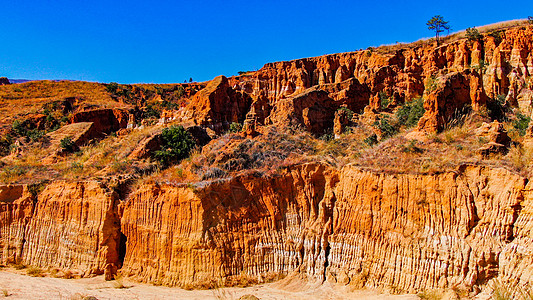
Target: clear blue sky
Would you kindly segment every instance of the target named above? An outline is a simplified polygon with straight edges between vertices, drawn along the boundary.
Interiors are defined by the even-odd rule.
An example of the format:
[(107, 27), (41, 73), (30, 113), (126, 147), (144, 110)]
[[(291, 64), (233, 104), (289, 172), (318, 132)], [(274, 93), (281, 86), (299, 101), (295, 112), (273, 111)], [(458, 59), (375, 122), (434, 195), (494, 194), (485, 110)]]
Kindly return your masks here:
[(2, 0), (0, 4), (0, 77), (24, 79), (67, 79), (106, 82), (133, 83), (171, 83), (182, 82), (190, 77), (198, 81), (208, 80), (220, 74), (230, 76), (242, 71), (260, 69), (265, 63), (348, 51), (398, 42), (409, 42), (433, 35), (424, 24), (434, 15), (439, 14), (449, 21), (454, 31), (506, 20), (526, 18), (533, 13), (533, 1), (325, 1), (281, 1), (275, 0), (249, 1), (182, 1), (44, 0), (38, 1)]

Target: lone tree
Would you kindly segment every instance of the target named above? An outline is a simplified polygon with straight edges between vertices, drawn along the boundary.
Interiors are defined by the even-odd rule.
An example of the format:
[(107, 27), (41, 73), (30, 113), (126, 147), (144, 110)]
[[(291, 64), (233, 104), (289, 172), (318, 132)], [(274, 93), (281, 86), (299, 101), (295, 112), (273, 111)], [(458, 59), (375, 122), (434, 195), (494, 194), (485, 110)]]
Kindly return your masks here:
[(438, 43), (439, 45), (439, 34), (443, 32), (450, 29), (450, 26), (448, 25), (449, 21), (444, 21), (443, 17), (439, 15), (437, 15), (433, 17), (425, 24), (427, 25), (429, 30), (434, 30), (436, 34), (437, 45)]

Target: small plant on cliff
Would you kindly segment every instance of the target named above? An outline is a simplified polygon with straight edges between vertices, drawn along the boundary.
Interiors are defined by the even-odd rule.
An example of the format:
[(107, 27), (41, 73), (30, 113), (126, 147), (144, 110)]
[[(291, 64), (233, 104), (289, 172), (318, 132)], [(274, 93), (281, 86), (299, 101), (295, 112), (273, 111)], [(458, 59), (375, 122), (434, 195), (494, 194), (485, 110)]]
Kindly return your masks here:
[(419, 120), (423, 115), (425, 111), (424, 106), (424, 102), (422, 96), (411, 101), (406, 103), (399, 108), (396, 113), (396, 116), (398, 120), (399, 124), (408, 128), (417, 125)]
[(438, 81), (435, 75), (432, 75), (426, 79), (425, 88), (425, 89), (427, 92), (431, 92), (437, 89)]
[(235, 133), (241, 132), (243, 127), (243, 125), (239, 123), (233, 122), (232, 122), (229, 127), (229, 131)]
[(480, 33), (479, 30), (474, 27), (472, 28), (470, 28), (470, 27), (466, 29), (466, 38), (467, 36), (468, 40), (473, 41), (481, 39), (483, 37)]
[(382, 91), (380, 93), (379, 91), (380, 105), (382, 109), (384, 109), (388, 107), (391, 101), (390, 102), (390, 97), (388, 97), (386, 92)]
[(60, 146), (64, 152), (71, 153), (75, 151), (76, 149), (77, 148), (75, 143), (73, 142), (71, 137), (64, 137), (60, 142)]
[(513, 125), (514, 129), (518, 132), (520, 136), (524, 136), (526, 133), (528, 127), (531, 120), (531, 118), (524, 115), (520, 113), (517, 113), (516, 118), (517, 116), (517, 119), (513, 121)]
[(374, 126), (375, 126), (380, 130), (382, 134), (382, 138), (387, 138), (391, 137), (397, 133), (398, 131), (396, 127), (391, 124), (392, 123), (389, 117), (387, 116), (383, 116), (380, 120), (376, 121), (375, 120)]
[(161, 150), (155, 151), (153, 155), (155, 159), (161, 163), (165, 167), (169, 166), (172, 163), (176, 162), (185, 158), (189, 156), (190, 152), (195, 144), (189, 132), (185, 130), (182, 126), (172, 126), (163, 130), (161, 134)]
[(439, 36), (440, 38), (440, 33), (444, 32), (444, 30), (450, 30), (450, 26), (448, 25), (449, 21), (444, 21), (443, 17), (439, 15), (437, 15), (433, 17), (425, 24), (427, 25), (429, 30), (431, 30), (435, 31), (437, 43), (438, 45), (440, 41)]
[(501, 42), (502, 38), (502, 31), (500, 30), (497, 30), (490, 32), (488, 35), (494, 38), (494, 39), (497, 45), (498, 44)]
[(347, 115), (348, 120), (352, 120), (354, 115), (354, 112), (351, 110), (345, 107), (341, 107), (337, 110), (339, 111), (343, 111), (346, 112), (346, 117)]
[(487, 66), (487, 64), (485, 60), (481, 59), (480, 58), (477, 65), (472, 65), (471, 67), (479, 73), (481, 74), (482, 73), (486, 70)]
[(506, 104), (506, 99), (505, 95), (499, 95), (494, 98), (487, 101), (487, 112), (489, 117), (493, 120), (497, 120), (500, 122), (504, 122), (508, 120), (507, 114), (511, 112), (509, 108)]
[(109, 93), (113, 94), (117, 94), (116, 93), (119, 87), (118, 83), (114, 82), (109, 83), (106, 87), (106, 89)]
[(378, 143), (377, 135), (376, 134), (372, 134), (364, 139), (363, 142), (367, 144), (368, 146), (372, 146)]

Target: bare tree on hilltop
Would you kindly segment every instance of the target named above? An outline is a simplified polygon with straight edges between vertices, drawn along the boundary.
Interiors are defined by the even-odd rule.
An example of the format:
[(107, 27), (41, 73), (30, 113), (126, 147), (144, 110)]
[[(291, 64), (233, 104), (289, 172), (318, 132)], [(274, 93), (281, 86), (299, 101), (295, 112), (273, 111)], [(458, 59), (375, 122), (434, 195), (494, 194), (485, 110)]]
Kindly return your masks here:
[(444, 32), (444, 30), (450, 30), (450, 26), (448, 25), (449, 21), (444, 21), (443, 17), (439, 15), (436, 15), (431, 18), (426, 24), (427, 25), (429, 30), (431, 30), (435, 31), (436, 35), (437, 44), (438, 46), (439, 42), (440, 33)]

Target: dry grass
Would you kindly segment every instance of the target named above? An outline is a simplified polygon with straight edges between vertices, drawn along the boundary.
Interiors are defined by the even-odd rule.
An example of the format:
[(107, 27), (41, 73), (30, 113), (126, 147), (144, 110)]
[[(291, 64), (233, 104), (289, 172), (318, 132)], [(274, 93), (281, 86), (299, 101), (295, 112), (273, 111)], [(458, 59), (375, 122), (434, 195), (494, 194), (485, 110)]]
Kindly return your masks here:
[[(13, 112), (16, 111), (18, 115), (23, 115), (37, 112), (45, 104), (51, 101), (58, 100), (70, 97), (78, 97), (84, 99), (84, 104), (89, 105), (94, 105), (102, 107), (112, 107), (125, 106), (122, 104), (118, 103), (113, 100), (102, 84), (79, 81), (62, 81), (58, 82), (50, 81), (32, 81), (24, 83), (0, 86), (0, 122), (8, 122), (9, 118), (13, 117)], [(20, 105), (21, 101), (24, 101), (24, 106)]]
[[(374, 51), (381, 54), (386, 54), (394, 52), (402, 49), (409, 48), (414, 48), (426, 45), (435, 43), (435, 38), (424, 38), (417, 41), (409, 43), (399, 43), (387, 45), (382, 45), (378, 47), (373, 48)], [(523, 19), (519, 20), (515, 20), (500, 22), (492, 24), (476, 27), (480, 33), (488, 33), (494, 31), (504, 30), (509, 29), (514, 27), (525, 26), (529, 25), (527, 20)], [(451, 43), (462, 39), (466, 38), (466, 29), (458, 32), (452, 33), (441, 38), (441, 44)], [(476, 25), (472, 25), (473, 28)]]

